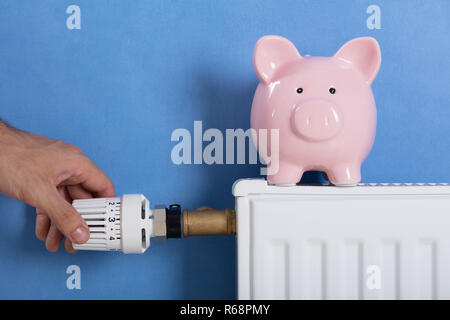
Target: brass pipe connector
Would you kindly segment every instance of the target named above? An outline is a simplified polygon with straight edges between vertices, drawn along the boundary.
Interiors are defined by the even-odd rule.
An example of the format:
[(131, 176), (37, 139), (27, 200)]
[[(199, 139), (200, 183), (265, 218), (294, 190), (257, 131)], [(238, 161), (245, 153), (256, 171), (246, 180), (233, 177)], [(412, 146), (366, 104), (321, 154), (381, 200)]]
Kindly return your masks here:
[(196, 210), (189, 210), (185, 209), (183, 212), (183, 231), (184, 237), (193, 236), (202, 236), (225, 235), (230, 236), (236, 233), (236, 212), (228, 208), (220, 211), (210, 207), (202, 207)]

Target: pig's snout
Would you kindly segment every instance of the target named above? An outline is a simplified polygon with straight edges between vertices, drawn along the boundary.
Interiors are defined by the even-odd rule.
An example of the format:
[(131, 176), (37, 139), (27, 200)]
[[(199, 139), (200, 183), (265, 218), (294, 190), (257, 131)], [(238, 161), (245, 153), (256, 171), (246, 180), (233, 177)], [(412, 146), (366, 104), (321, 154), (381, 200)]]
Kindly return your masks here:
[(304, 138), (311, 141), (318, 141), (330, 139), (338, 134), (343, 125), (343, 119), (338, 107), (330, 102), (325, 100), (309, 100), (297, 105), (294, 109), (292, 118), (293, 122), (293, 126), (297, 133)]

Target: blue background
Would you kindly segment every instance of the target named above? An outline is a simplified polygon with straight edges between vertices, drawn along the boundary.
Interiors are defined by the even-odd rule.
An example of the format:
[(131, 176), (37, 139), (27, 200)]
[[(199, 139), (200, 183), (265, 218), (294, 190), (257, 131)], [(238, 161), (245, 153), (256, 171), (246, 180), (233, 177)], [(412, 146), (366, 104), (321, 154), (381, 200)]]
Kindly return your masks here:
[[(193, 120), (203, 120), (203, 128), (248, 128), (251, 103), (257, 80), (252, 67), (253, 46), (259, 37), (266, 34), (280, 34), (294, 42), (302, 54), (331, 56), (344, 43), (354, 37), (369, 35), (379, 40), (383, 57), (382, 68), (372, 87), (377, 103), (379, 122), (375, 145), (363, 168), (363, 181), (442, 182), (450, 181), (450, 82), (450, 2), (445, 0), (423, 1), (260, 1), (193, 1), (158, 0), (150, 1), (0, 1), (0, 117), (20, 128), (80, 146), (114, 181), (118, 193), (143, 193), (155, 204), (181, 203), (184, 208), (195, 208), (205, 204), (217, 207), (234, 207), (231, 185), (238, 178), (259, 176), (258, 165), (173, 165), (169, 155), (175, 143), (170, 141), (172, 131), (177, 128), (193, 129)], [(22, 203), (0, 196), (0, 298), (136, 298), (141, 299), (234, 298), (236, 294), (236, 260), (235, 239), (222, 237), (192, 238), (156, 243), (143, 255), (124, 255), (117, 253), (80, 252), (72, 256), (61, 249), (57, 254), (48, 253), (34, 235), (34, 211)], [(72, 264), (80, 265), (82, 275), (82, 290), (67, 290), (65, 269)], [(368, 30), (366, 9), (372, 3), (381, 7), (382, 30)], [(71, 3), (81, 6), (81, 30), (68, 30), (66, 9)], [(319, 174), (308, 174), (307, 181), (318, 180)]]

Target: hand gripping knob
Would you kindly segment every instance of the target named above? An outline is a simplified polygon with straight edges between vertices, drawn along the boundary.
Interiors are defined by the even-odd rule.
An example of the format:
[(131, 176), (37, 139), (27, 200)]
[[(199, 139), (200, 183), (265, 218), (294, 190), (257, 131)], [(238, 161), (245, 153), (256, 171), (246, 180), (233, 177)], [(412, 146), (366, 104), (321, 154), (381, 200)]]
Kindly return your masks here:
[(121, 250), (125, 253), (143, 253), (150, 245), (150, 238), (152, 234), (153, 220), (149, 202), (142, 194), (126, 194), (119, 198), (110, 198), (88, 199), (74, 200), (73, 205), (88, 225), (90, 230), (90, 238), (85, 244), (73, 244), (74, 249), (79, 250), (93, 250), (102, 251)]

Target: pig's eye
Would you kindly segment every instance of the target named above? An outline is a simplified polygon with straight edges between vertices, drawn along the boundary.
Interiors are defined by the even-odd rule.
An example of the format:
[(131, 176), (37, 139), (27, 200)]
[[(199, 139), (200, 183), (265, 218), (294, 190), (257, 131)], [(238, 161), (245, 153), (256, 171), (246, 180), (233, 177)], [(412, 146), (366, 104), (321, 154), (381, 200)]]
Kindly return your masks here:
[(301, 88), (299, 88), (296, 90), (298, 94), (301, 94), (303, 91), (303, 89)]
[(329, 89), (329, 91), (331, 94), (335, 94), (336, 93), (336, 89), (332, 87)]

